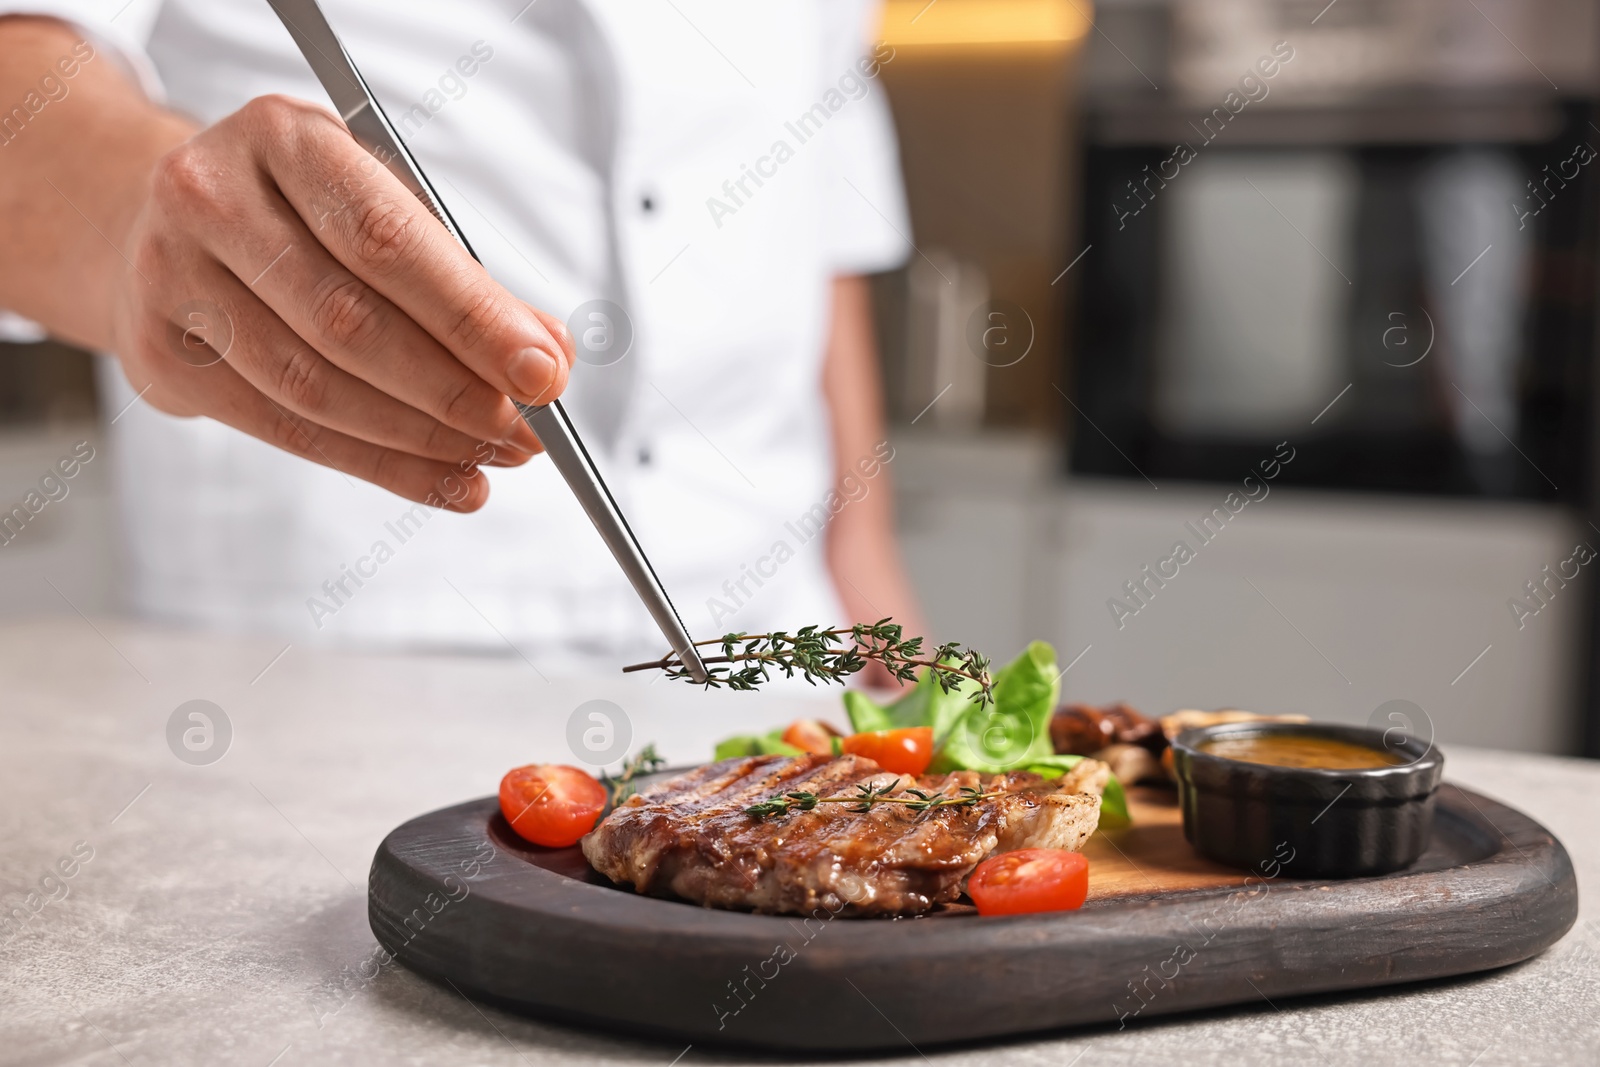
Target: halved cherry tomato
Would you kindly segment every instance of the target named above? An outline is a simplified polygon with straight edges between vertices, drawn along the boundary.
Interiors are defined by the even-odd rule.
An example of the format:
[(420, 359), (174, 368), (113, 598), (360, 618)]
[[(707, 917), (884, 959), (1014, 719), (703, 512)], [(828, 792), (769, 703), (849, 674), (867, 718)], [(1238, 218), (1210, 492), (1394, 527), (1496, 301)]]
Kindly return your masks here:
[(781, 738), (783, 742), (808, 753), (822, 755), (833, 755), (832, 739), (840, 734), (822, 721), (812, 719), (797, 719), (784, 732)]
[(501, 781), (499, 795), (501, 811), (516, 833), (532, 843), (548, 847), (566, 847), (575, 843), (594, 826), (608, 799), (607, 790), (599, 781), (581, 769), (565, 765), (529, 765), (509, 771)]
[(982, 915), (1006, 915), (1078, 909), (1085, 902), (1088, 886), (1088, 861), (1082, 854), (1058, 849), (1025, 849), (1000, 854), (980, 863), (969, 878), (967, 892)]
[(898, 729), (857, 733), (841, 739), (842, 753), (858, 755), (875, 761), (886, 771), (917, 776), (925, 772), (933, 756), (933, 731), (931, 727), (913, 727)]

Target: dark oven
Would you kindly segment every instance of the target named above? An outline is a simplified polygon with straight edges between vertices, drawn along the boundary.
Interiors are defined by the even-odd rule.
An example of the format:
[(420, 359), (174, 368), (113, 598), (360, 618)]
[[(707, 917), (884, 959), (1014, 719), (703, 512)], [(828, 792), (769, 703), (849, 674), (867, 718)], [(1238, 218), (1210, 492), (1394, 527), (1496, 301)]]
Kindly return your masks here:
[(1299, 448), (1285, 481), (1330, 488), (1577, 501), (1586, 494), (1595, 320), (1596, 181), (1600, 179), (1600, 119), (1596, 113), (1596, 21), (1593, 2), (1233, 2), (1223, 3), (1102, 3), (1085, 67), (1084, 181), (1074, 282), (1069, 404), (1071, 470), (1094, 475), (1234, 481), (1284, 439)]

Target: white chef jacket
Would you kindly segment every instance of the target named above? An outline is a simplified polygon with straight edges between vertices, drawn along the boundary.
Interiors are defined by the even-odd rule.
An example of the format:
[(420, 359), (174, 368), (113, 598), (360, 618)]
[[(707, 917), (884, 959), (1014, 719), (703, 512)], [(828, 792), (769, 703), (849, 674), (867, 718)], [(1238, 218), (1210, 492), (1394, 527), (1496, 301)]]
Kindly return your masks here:
[[(828, 417), (819, 386), (832, 276), (886, 269), (903, 261), (909, 229), (883, 88), (860, 75), (876, 13), (870, 0), (630, 0), (324, 0), (329, 19), (493, 276), (519, 297), (563, 317), (594, 298), (614, 301), (632, 321), (633, 348), (613, 366), (577, 365), (566, 403), (689, 629), (698, 636), (843, 620), (821, 547), (795, 520), (826, 500), (832, 483)], [(666, 646), (591, 526), (546, 460), (489, 472), (491, 502), (472, 516), (428, 511), (372, 486), (290, 456), (209, 419), (174, 419), (140, 402), (110, 361), (102, 378), (117, 480), (129, 597), (140, 614), (208, 627), (276, 631), (290, 638), (518, 650), (548, 674), (598, 657), (657, 656)], [(327, 105), (326, 97), (265, 0), (21, 0), (0, 9), (56, 14), (82, 26), (109, 62), (123, 62), (171, 106), (211, 123), (259, 95), (282, 92)], [(762, 559), (771, 575), (752, 585), (746, 570)]]

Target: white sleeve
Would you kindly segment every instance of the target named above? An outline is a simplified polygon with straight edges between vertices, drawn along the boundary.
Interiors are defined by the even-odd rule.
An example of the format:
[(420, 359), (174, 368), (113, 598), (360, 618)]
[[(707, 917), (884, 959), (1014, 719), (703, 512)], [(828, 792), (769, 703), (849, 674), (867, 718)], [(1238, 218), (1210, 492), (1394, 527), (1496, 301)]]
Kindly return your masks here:
[(17, 343), (33, 343), (45, 340), (48, 335), (32, 321), (0, 308), (0, 342)]
[[(164, 92), (145, 48), (164, 0), (79, 0), (0, 0), (0, 15), (31, 15), (53, 17), (74, 25), (95, 48), (96, 55), (121, 65), (153, 100), (163, 100)], [(0, 341), (29, 342), (43, 339), (47, 335), (36, 324), (0, 307)], [(54, 68), (39, 71), (39, 78), (60, 77)]]
[(165, 98), (161, 83), (147, 52), (147, 45), (164, 0), (0, 0), (0, 15), (31, 15), (53, 17), (72, 24), (85, 34), (90, 43), (122, 65), (132, 75), (151, 98), (158, 101)]
[[(828, 159), (824, 169), (825, 244), (836, 274), (860, 274), (889, 270), (904, 264), (910, 252), (911, 231), (894, 131), (885, 88), (877, 75), (882, 60), (892, 61), (892, 48), (876, 52), (871, 42), (881, 16), (877, 0), (817, 0), (823, 20), (824, 69), (819, 77), (819, 93), (841, 92), (847, 102), (824, 127)], [(852, 97), (862, 84), (866, 95)]]

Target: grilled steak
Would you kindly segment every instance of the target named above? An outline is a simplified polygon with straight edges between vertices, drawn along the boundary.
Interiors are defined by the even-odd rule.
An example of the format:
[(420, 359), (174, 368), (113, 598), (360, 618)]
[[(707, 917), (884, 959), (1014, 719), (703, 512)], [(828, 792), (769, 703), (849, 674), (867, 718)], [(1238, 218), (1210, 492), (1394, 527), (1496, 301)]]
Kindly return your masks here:
[[(616, 809), (580, 842), (585, 856), (597, 871), (642, 893), (681, 898), (708, 906), (778, 914), (810, 914), (820, 907), (835, 915), (878, 916), (915, 914), (956, 899), (973, 867), (992, 854), (1030, 847), (1078, 849), (1098, 825), (1100, 794), (1109, 773), (1106, 765), (1086, 759), (1061, 779), (1047, 780), (1025, 772), (986, 777), (969, 771), (916, 779), (883, 771), (874, 761), (850, 756), (756, 756), (725, 760), (648, 787)], [(893, 784), (895, 797), (912, 787), (956, 797), (963, 786), (1001, 794), (967, 806), (942, 806), (919, 812), (903, 804), (881, 803), (862, 813), (843, 803), (818, 804), (814, 809), (761, 818), (745, 813), (749, 806), (795, 790), (828, 797), (853, 795), (862, 783), (877, 788)]]

